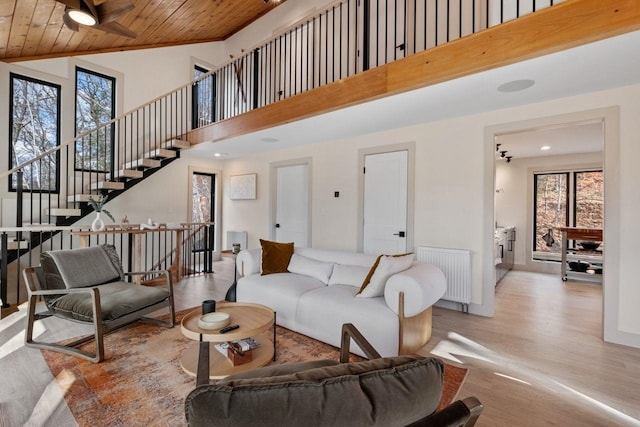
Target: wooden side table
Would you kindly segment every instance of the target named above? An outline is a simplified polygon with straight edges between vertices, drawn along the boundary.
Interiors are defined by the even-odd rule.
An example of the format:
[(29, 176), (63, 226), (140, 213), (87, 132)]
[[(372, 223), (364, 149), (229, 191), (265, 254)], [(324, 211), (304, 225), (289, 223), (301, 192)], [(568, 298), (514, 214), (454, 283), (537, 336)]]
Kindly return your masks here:
[[(225, 334), (220, 334), (218, 329), (214, 330), (201, 329), (198, 325), (198, 320), (202, 314), (200, 308), (185, 315), (181, 323), (181, 331), (187, 337), (200, 343), (193, 345), (184, 352), (181, 361), (181, 365), (184, 371), (190, 375), (197, 377), (197, 385), (207, 383), (209, 379), (221, 379), (232, 374), (267, 365), (271, 360), (275, 360), (276, 340), (276, 313), (268, 307), (262, 305), (249, 303), (235, 303), (221, 302), (217, 304), (216, 311), (230, 313), (230, 324), (236, 324), (241, 327)], [(245, 364), (234, 366), (230, 360), (215, 349), (211, 350), (211, 343), (221, 343), (249, 337), (253, 338), (261, 345), (252, 351), (252, 360)], [(273, 342), (263, 334), (273, 325)]]

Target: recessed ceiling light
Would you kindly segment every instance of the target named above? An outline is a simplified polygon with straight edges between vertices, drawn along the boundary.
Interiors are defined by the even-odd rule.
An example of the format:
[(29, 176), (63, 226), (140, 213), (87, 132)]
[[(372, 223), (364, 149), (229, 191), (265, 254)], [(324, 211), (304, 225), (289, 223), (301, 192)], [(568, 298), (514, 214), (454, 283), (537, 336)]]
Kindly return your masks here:
[(265, 137), (261, 139), (262, 142), (271, 143), (278, 142), (279, 140), (279, 139), (271, 137)]
[(507, 93), (521, 91), (527, 89), (531, 87), (535, 84), (535, 80), (525, 79), (520, 80), (516, 80), (505, 83), (501, 85), (497, 88), (498, 91)]
[(217, 152), (213, 154), (215, 158), (216, 157), (222, 157), (227, 155), (227, 153), (221, 153)]
[(540, 146), (540, 150), (545, 151), (552, 149), (551, 148), (550, 146), (546, 145), (541, 147)]

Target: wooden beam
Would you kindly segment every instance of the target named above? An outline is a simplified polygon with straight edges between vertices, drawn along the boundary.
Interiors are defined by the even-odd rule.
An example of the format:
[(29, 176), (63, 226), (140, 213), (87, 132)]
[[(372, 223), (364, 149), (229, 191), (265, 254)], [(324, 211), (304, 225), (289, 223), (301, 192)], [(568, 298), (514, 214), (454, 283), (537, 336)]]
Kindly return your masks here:
[(240, 116), (218, 122), (189, 132), (188, 140), (191, 144), (209, 141), (217, 141), (298, 120), (352, 105), (358, 104), (375, 98), (384, 96), (386, 92), (386, 68), (380, 67), (358, 75), (357, 78), (350, 78), (341, 80), (255, 110), (250, 111)]
[(557, 5), (416, 54), (325, 86), (298, 95), (259, 109), (191, 131), (188, 138), (192, 145), (204, 142), (214, 142), (284, 124), (358, 104), (447, 81), (575, 47), (640, 29), (640, 0), (568, 0)]

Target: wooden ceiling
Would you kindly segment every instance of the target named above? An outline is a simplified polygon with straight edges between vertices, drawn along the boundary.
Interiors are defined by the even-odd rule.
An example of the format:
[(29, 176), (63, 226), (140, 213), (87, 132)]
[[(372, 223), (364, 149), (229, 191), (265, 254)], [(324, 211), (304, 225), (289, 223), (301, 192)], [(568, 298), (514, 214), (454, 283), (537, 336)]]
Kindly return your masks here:
[[(54, 0), (0, 0), (0, 60), (7, 62), (56, 57), (149, 48), (224, 40), (286, 0), (271, 0), (267, 3), (263, 0), (131, 0), (136, 7), (116, 20), (139, 35), (134, 39), (110, 34), (94, 28), (81, 26), (78, 32), (71, 31), (63, 23), (64, 5)], [(102, 3), (106, 0), (94, 0), (95, 5)]]

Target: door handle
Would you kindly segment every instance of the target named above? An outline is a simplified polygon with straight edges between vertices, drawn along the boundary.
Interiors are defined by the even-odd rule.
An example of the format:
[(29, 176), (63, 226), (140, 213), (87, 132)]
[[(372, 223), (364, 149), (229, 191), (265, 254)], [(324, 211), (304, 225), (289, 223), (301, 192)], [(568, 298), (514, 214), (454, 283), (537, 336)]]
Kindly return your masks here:
[(392, 234), (395, 236), (399, 236), (399, 237), (403, 238), (405, 237), (405, 233), (404, 231), (400, 231), (397, 233)]
[(276, 225), (275, 223), (275, 228), (280, 228), (280, 224), (278, 222)]

